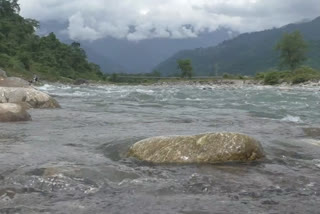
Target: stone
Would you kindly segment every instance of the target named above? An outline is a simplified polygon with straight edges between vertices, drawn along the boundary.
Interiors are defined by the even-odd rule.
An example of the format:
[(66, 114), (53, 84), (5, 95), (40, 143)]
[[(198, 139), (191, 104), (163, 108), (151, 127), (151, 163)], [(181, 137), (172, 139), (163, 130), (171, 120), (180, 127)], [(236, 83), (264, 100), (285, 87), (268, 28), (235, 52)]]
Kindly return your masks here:
[(309, 137), (317, 139), (320, 139), (320, 128), (316, 127), (310, 127), (308, 128), (303, 128), (303, 130), (306, 136)]
[(234, 133), (211, 133), (207, 134), (203, 134), (192, 136), (179, 136), (155, 137), (136, 142), (129, 150), (128, 156), (136, 158), (145, 161), (158, 164), (163, 163), (180, 163), (184, 164), (199, 163), (213, 163), (247, 161), (251, 161), (258, 160), (264, 157), (263, 149), (260, 143), (251, 137), (242, 134)]
[(78, 79), (74, 81), (74, 85), (80, 85), (89, 84), (89, 81), (85, 79)]
[(29, 108), (60, 108), (60, 106), (58, 102), (53, 98), (49, 95), (43, 92), (37, 90), (33, 88), (24, 88), (18, 87), (20, 88), (8, 87), (0, 87), (0, 103), (17, 103)]
[(0, 87), (22, 87), (26, 88), (30, 87), (30, 83), (27, 81), (23, 79), (16, 77), (10, 77), (6, 78), (0, 78)]
[(0, 122), (10, 122), (25, 121), (29, 121), (31, 120), (31, 116), (30, 115), (21, 105), (10, 103), (1, 103), (0, 106)]
[(4, 78), (7, 78), (6, 72), (4, 70), (0, 69), (0, 80)]

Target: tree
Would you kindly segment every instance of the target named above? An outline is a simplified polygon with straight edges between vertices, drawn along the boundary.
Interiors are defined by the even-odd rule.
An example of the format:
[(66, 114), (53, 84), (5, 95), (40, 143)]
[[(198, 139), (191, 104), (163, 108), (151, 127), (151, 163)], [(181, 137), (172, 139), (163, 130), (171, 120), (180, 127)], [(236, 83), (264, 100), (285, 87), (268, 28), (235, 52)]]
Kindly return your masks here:
[(281, 66), (288, 66), (292, 71), (294, 70), (303, 63), (306, 59), (307, 44), (306, 43), (303, 38), (303, 37), (299, 31), (296, 31), (292, 33), (285, 33), (282, 38), (278, 43), (276, 46), (276, 50), (281, 52), (280, 53)]
[(23, 52), (22, 52), (18, 54), (18, 58), (19, 60), (24, 66), (26, 70), (30, 70), (31, 64), (31, 57), (27, 54), (29, 53)]
[(0, 0), (0, 17), (11, 16), (12, 14), (16, 14), (20, 12), (20, 7), (18, 3), (18, 0)]
[(190, 59), (182, 59), (177, 61), (178, 66), (178, 70), (179, 68), (181, 72), (181, 76), (184, 78), (186, 77), (190, 78), (192, 77), (192, 73), (193, 69), (192, 64)]
[(96, 80), (100, 80), (105, 78), (100, 69), (99, 66), (89, 62), (85, 52), (81, 47), (80, 43), (75, 42), (71, 44), (65, 44), (59, 41), (55, 34), (51, 33), (46, 36), (40, 36), (35, 34), (35, 30), (39, 27), (39, 22), (32, 19), (26, 19), (19, 15), (20, 8), (17, 0), (0, 0), (0, 66), (10, 71), (10, 75), (18, 75), (27, 78), (34, 74), (40, 75), (42, 79), (55, 80), (69, 78), (76, 79), (80, 78)]

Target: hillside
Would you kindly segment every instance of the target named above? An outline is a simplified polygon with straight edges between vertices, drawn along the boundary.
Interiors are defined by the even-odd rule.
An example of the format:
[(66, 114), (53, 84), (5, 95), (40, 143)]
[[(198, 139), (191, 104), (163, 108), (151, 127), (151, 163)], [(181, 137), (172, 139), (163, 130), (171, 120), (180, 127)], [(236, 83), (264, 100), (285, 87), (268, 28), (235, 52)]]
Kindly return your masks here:
[(69, 45), (59, 41), (54, 33), (51, 33), (46, 36), (39, 36), (34, 33), (39, 24), (36, 20), (26, 19), (19, 15), (20, 8), (16, 1), (2, 0), (0, 2), (0, 67), (7, 71), (8, 75), (15, 76), (20, 76), (29, 79), (35, 74), (39, 76), (42, 79), (50, 80), (54, 81), (59, 80), (70, 80), (80, 78), (99, 80), (104, 78), (98, 65), (88, 62), (86, 53), (82, 48), (80, 44), (75, 42)]
[[(204, 48), (219, 44), (221, 42), (239, 34), (235, 32), (232, 32), (228, 29), (221, 28), (213, 32), (204, 32), (197, 37), (193, 38), (172, 39), (170, 38), (152, 38), (139, 41), (130, 41), (126, 39), (117, 39), (109, 37), (93, 41), (81, 41), (82, 46), (88, 54), (88, 58), (93, 62), (100, 65), (103, 72), (108, 73), (120, 72), (133, 73), (144, 73), (151, 72), (155, 66), (175, 53), (185, 49), (191, 49), (199, 47), (203, 47)], [(66, 32), (68, 28), (68, 23), (64, 22), (60, 23), (55, 21), (40, 22), (40, 28), (38, 32), (41, 35), (45, 35), (52, 31), (55, 32), (58, 38), (67, 43), (71, 41)]]
[(288, 25), (278, 29), (272, 29), (259, 32), (241, 34), (237, 37), (231, 40), (225, 41), (215, 47), (203, 48), (181, 51), (177, 53), (165, 61), (160, 64), (155, 68), (165, 75), (178, 75), (176, 60), (188, 58), (192, 60), (195, 75), (221, 75), (224, 73), (248, 75), (253, 75), (258, 72), (264, 71), (278, 66), (278, 55), (274, 49), (275, 45), (284, 32), (291, 32), (297, 30), (301, 31), (304, 37), (308, 42), (309, 46), (308, 57), (309, 59), (306, 64), (316, 68), (320, 68), (320, 17), (309, 22)]

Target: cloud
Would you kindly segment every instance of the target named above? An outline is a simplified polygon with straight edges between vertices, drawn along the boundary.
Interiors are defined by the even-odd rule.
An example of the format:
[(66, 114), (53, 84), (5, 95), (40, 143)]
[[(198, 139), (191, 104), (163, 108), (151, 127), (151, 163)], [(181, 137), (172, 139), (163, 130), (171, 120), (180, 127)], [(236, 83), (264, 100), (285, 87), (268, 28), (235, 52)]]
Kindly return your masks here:
[(67, 29), (70, 38), (78, 40), (97, 40), (105, 37), (124, 38), (131, 40), (138, 40), (154, 38), (178, 38), (195, 37), (205, 31), (213, 31), (220, 27), (227, 27), (234, 31), (247, 32), (282, 26), (289, 23), (316, 17), (320, 14), (320, 7), (319, 0), (267, 0), (159, 0), (67, 0), (20, 0), (22, 10), (21, 14), (26, 17), (33, 18), (43, 21), (55, 20), (58, 21), (68, 21), (69, 25)]

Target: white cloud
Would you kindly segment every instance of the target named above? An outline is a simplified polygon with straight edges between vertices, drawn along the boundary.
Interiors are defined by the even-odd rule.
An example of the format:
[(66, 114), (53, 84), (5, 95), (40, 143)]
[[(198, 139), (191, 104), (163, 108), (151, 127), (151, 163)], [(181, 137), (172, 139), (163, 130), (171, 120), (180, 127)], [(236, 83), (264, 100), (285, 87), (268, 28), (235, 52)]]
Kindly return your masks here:
[(266, 29), (266, 28), (277, 27), (291, 22), (295, 22), (307, 18), (314, 18), (320, 14), (320, 7), (319, 0), (218, 0), (89, 0), (20, 0), (22, 16), (33, 18), (44, 21), (50, 20), (69, 21), (69, 26), (67, 31), (71, 39), (84, 40), (94, 40), (110, 36), (116, 38), (126, 38), (129, 40), (139, 40), (151, 38), (176, 38), (195, 37), (204, 30), (212, 31), (216, 30), (219, 26), (224, 26), (236, 31), (245, 32)]

